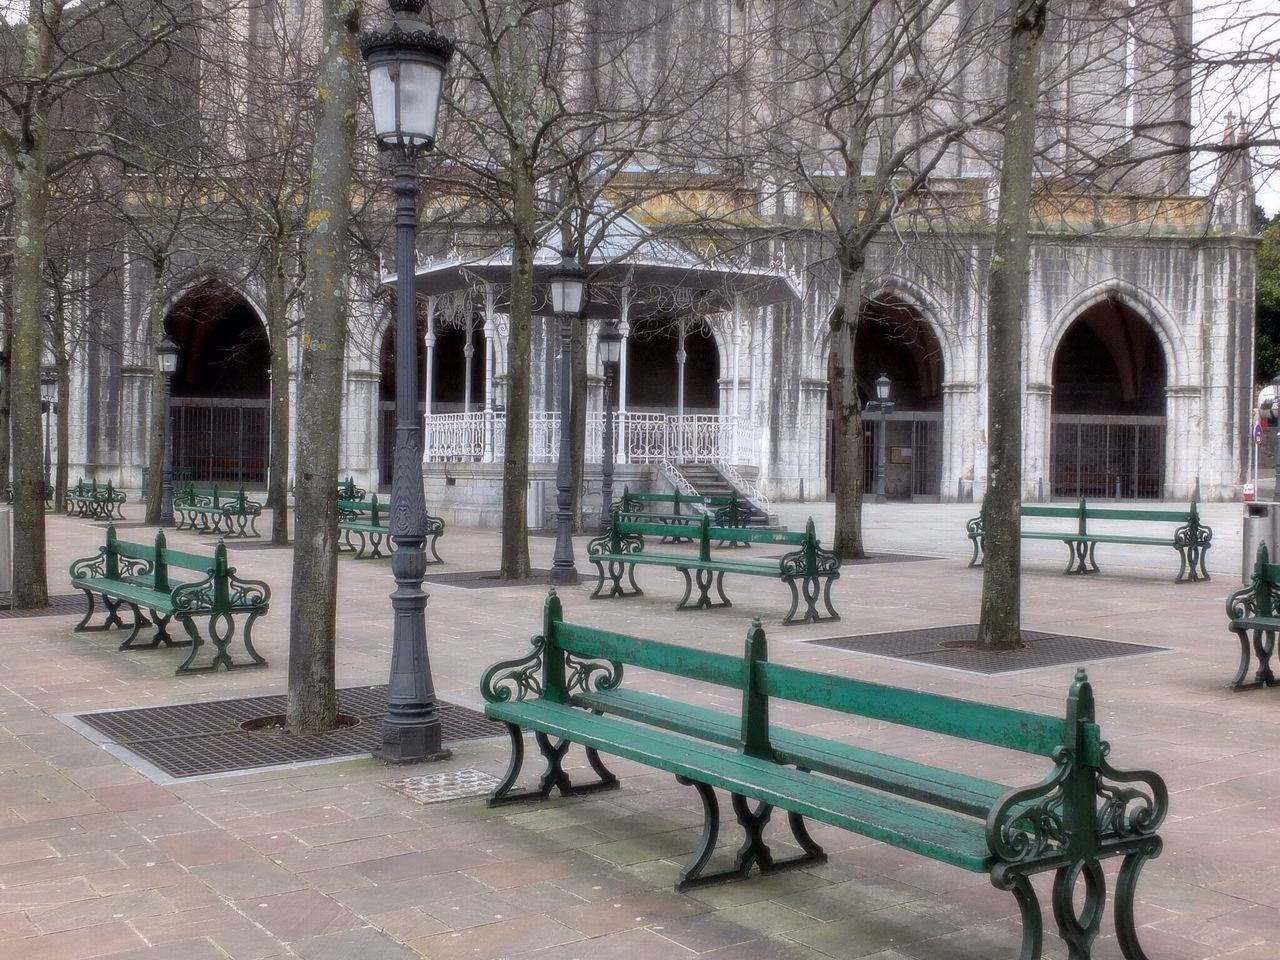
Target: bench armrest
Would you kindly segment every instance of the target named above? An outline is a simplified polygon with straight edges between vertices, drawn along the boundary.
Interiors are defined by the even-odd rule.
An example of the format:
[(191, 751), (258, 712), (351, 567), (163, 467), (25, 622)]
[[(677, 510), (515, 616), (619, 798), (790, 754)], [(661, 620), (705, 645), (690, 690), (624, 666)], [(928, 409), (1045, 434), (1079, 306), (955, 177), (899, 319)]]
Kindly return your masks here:
[(1177, 527), (1174, 536), (1174, 545), (1180, 548), (1190, 546), (1208, 547), (1211, 543), (1213, 534), (1209, 526), (1199, 523), (1190, 523)]
[(172, 593), (172, 601), (176, 612), (189, 614), (242, 612), (258, 610), (265, 611), (269, 607), (270, 589), (268, 584), (262, 581), (242, 579), (235, 576), (233, 570), (228, 570), (225, 580), (221, 584), (214, 570), (210, 570), (203, 579), (178, 586)]
[(968, 538), (975, 540), (980, 539), (984, 537), (984, 526), (982, 516), (978, 516), (967, 521), (966, 528)]
[(803, 546), (801, 548), (782, 556), (779, 562), (779, 572), (781, 580), (803, 579), (810, 576), (826, 577), (838, 577), (841, 564), (840, 555), (815, 545), (812, 552), (813, 570), (809, 569), (808, 548)]
[[(1030, 872), (1041, 860), (1056, 866), (1064, 855), (1097, 836), (1097, 850), (1084, 850), (1084, 858), (1092, 859), (1113, 847), (1131, 847), (1138, 843), (1159, 844), (1156, 832), (1167, 814), (1168, 794), (1164, 780), (1152, 771), (1120, 771), (1110, 765), (1106, 758), (1111, 747), (1103, 741), (1095, 767), (1077, 761), (1070, 749), (1060, 746), (1054, 755), (1055, 769), (1037, 785), (1009, 790), (998, 799), (986, 818), (986, 837), (989, 849), (998, 862), (992, 869), (993, 880), (1004, 881), (1012, 874)], [(1070, 811), (1066, 799), (1079, 788), (1079, 777), (1088, 779), (1088, 796), (1094, 801), (1085, 810)], [(1077, 831), (1086, 837), (1072, 836)]]
[(1258, 598), (1259, 591), (1270, 589), (1264, 584), (1259, 584), (1256, 573), (1250, 585), (1239, 589), (1230, 594), (1226, 600), (1226, 612), (1230, 620), (1241, 620), (1257, 614), (1259, 609)]
[(644, 539), (642, 534), (618, 534), (618, 549), (614, 552), (613, 547), (614, 542), (612, 533), (607, 533), (589, 541), (587, 548), (588, 556), (604, 553), (616, 553), (628, 554), (643, 553)]
[[(541, 697), (544, 689), (542, 680), (547, 650), (545, 635), (537, 635), (531, 638), (531, 651), (522, 657), (498, 662), (486, 669), (481, 679), (481, 694), (487, 702), (493, 703), (527, 699), (531, 695)], [(603, 692), (618, 687), (622, 681), (623, 665), (620, 661), (586, 658), (564, 651), (565, 692)]]

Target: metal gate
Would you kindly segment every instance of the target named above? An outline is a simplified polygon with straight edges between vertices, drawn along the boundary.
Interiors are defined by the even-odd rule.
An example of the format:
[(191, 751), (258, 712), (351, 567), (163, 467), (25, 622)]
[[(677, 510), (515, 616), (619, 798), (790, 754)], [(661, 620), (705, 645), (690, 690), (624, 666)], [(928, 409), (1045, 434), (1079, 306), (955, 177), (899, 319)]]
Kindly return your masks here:
[[(941, 414), (934, 411), (903, 411), (887, 415), (886, 470), (892, 470), (893, 451), (895, 442), (905, 438), (901, 428), (895, 428), (894, 423), (908, 422), (910, 429), (910, 446), (906, 455), (910, 457), (911, 495), (912, 500), (936, 500), (940, 498), (941, 475), (940, 458)], [(875, 488), (875, 475), (877, 455), (876, 433), (880, 428), (879, 415), (869, 414), (863, 417), (863, 463), (864, 489), (869, 495)]]
[(172, 428), (173, 462), (175, 472), (188, 471), (192, 482), (258, 485), (265, 485), (267, 478), (269, 439), (269, 399), (172, 398)]
[(1052, 496), (1068, 498), (1160, 499), (1163, 493), (1164, 450), (1166, 419), (1158, 416), (1138, 417), (1057, 415), (1052, 418), (1051, 452), (1052, 474)]

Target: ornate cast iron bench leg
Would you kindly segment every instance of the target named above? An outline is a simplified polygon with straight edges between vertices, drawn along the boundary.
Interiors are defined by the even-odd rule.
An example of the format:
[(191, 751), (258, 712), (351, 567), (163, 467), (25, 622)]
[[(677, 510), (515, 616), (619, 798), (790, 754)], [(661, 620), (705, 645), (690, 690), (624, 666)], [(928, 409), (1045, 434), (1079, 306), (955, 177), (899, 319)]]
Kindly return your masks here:
[(1157, 840), (1152, 850), (1132, 852), (1125, 856), (1119, 870), (1113, 904), (1114, 922), (1118, 943), (1126, 960), (1149, 960), (1138, 941), (1133, 908), (1138, 877), (1147, 859), (1158, 856), (1161, 851), (1161, 843)]
[(95, 611), (94, 591), (81, 587), (87, 598), (88, 602), (88, 608), (84, 616), (74, 629), (74, 632), (91, 632), (104, 631), (115, 627), (123, 629), (125, 625), (119, 614), (119, 609), (125, 603), (105, 593), (100, 593), (106, 612), (106, 618), (102, 624), (90, 626), (89, 622)]
[(545, 732), (535, 731), (535, 739), (547, 764), (536, 789), (514, 793), (510, 792), (519, 778), (524, 758), (524, 745), (521, 727), (504, 721), (512, 744), (511, 760), (502, 780), (485, 801), (491, 807), (516, 802), (546, 799), (554, 788), (564, 797), (618, 788), (618, 778), (607, 768), (594, 748), (586, 748), (588, 763), (600, 779), (586, 784), (574, 785), (563, 767), (563, 759), (573, 741), (561, 740), (554, 744)]
[(968, 565), (970, 568), (975, 567), (982, 567), (984, 559), (984, 545), (982, 537), (971, 538), (973, 545), (973, 553), (970, 561)]
[(1019, 909), (1022, 931), (1022, 936), (1019, 960), (1041, 960), (1043, 945), (1043, 915), (1037, 895), (1028, 875), (1010, 873), (1003, 865), (998, 865), (991, 873), (991, 883), (998, 889), (1012, 892)]
[[(1106, 898), (1106, 881), (1099, 861), (1090, 859), (1061, 867), (1056, 871), (1052, 896), (1053, 913), (1058, 926), (1060, 937), (1068, 947), (1068, 957), (1088, 960), (1092, 955), (1092, 946), (1099, 932)], [(1077, 881), (1082, 877), (1084, 881), (1084, 900), (1078, 913), (1075, 907), (1074, 897)]]
[(159, 645), (157, 640), (135, 646), (134, 642), (143, 626), (149, 626), (153, 623), (146, 615), (142, 614), (140, 609), (136, 604), (126, 601), (124, 605), (128, 606), (134, 614), (134, 622), (129, 636), (118, 646), (118, 650), (153, 649)]
[[(1258, 629), (1250, 631), (1246, 626), (1232, 629), (1239, 640), (1241, 648), (1240, 660), (1237, 672), (1229, 687), (1234, 690), (1249, 689), (1274, 684), (1275, 678), (1269, 662), (1275, 647), (1275, 632)], [(1253, 680), (1246, 683), (1245, 679), (1255, 656), (1258, 664)]]

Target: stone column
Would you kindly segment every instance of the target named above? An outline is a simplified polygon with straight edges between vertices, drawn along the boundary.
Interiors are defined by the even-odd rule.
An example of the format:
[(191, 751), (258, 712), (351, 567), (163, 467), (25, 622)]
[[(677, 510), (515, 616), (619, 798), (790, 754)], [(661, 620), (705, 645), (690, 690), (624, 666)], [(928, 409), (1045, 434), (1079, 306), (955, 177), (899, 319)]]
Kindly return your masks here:
[(942, 470), (940, 484), (941, 499), (945, 502), (959, 501), (974, 495), (976, 444), (979, 427), (978, 385), (971, 381), (945, 382), (942, 386)]
[(1023, 425), (1023, 500), (1051, 499), (1052, 480), (1050, 459), (1052, 384), (1030, 383), (1025, 386)]
[(1222, 460), (1210, 444), (1200, 442), (1204, 432), (1204, 394), (1201, 387), (1193, 385), (1169, 386), (1166, 390), (1166, 414), (1163, 498), (1175, 500), (1190, 500), (1196, 490), (1198, 482), (1205, 485), (1218, 483), (1218, 478), (1207, 473)]

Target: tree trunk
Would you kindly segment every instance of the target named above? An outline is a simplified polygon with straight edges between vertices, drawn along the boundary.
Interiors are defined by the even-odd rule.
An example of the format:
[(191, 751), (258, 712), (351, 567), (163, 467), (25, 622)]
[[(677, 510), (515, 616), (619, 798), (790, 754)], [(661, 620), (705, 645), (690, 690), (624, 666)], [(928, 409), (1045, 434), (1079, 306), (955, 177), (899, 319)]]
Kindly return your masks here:
[(536, 247), (536, 214), (534, 181), (521, 149), (517, 147), (512, 150), (512, 184), (514, 199), (513, 247), (511, 273), (511, 298), (507, 364), (508, 377), (503, 480), (503, 515), (500, 577), (504, 579), (525, 579), (531, 575), (527, 531), (526, 493), (528, 482), (530, 329), (533, 304), (533, 260)]
[(984, 506), (985, 557), (977, 643), (980, 649), (1016, 649), (1020, 644), (1020, 533), (1023, 316), (1028, 284), (1030, 208), (1034, 174), (1035, 122), (1041, 40), (1045, 25), (1047, 0), (1013, 0), (1008, 65), (1001, 187), (988, 292), (987, 369), (988, 425), (988, 485)]
[[(15, 154), (12, 175), (14, 206), (14, 238), (12, 258), (12, 339), (10, 359), (10, 413), (13, 484), (13, 606), (18, 609), (47, 607), (46, 546), (43, 488), (43, 452), (39, 374), (43, 341), (42, 320), (45, 302), (42, 268), (45, 248), (45, 220), (48, 198), (46, 105), (37, 99), (29, 118), (29, 137)], [(32, 39), (33, 49), (52, 39)], [(40, 35), (49, 27), (31, 27)]]
[(288, 545), (289, 420), (290, 416), (288, 356), (287, 278), (284, 272), (283, 239), (274, 245), (268, 282), (267, 302), (270, 348), (271, 405), (270, 412), (270, 457), (268, 477), (267, 505), (272, 510), (271, 543), (278, 545)]
[(318, 87), (319, 110), (311, 172), (310, 206), (307, 220), (305, 310), (299, 378), (298, 431), (298, 466), (290, 628), (287, 727), (291, 733), (317, 732), (334, 728), (337, 717), (336, 687), (337, 511), (334, 484), (338, 469), (349, 272), (348, 241), (352, 163), (361, 72), (357, 41), (360, 5), (346, 0), (323, 0), (322, 11), (326, 44)]
[(573, 526), (576, 531), (582, 531), (585, 527), (583, 517), (584, 510), (583, 489), (585, 476), (588, 385), (586, 345), (588, 324), (585, 316), (580, 316), (574, 321), (570, 361), (572, 382), (569, 417), (572, 433), (571, 460), (572, 484), (572, 506)]
[[(170, 388), (169, 378), (160, 370), (158, 354), (153, 349), (150, 400), (150, 413), (147, 438), (147, 459), (146, 506), (144, 522), (147, 526), (160, 525), (165, 433), (165, 420), (168, 414), (166, 399)], [(166, 338), (164, 308), (164, 289), (167, 272), (167, 254), (153, 251), (151, 257), (152, 275), (148, 304), (148, 310), (152, 347), (156, 347)]]
[(832, 316), (829, 376), (834, 435), (835, 529), (832, 549), (845, 559), (859, 559), (865, 556), (862, 534), (862, 506), (864, 494), (864, 481), (862, 408), (858, 389), (854, 344), (861, 310), (862, 262), (858, 260), (841, 266), (839, 302)]

